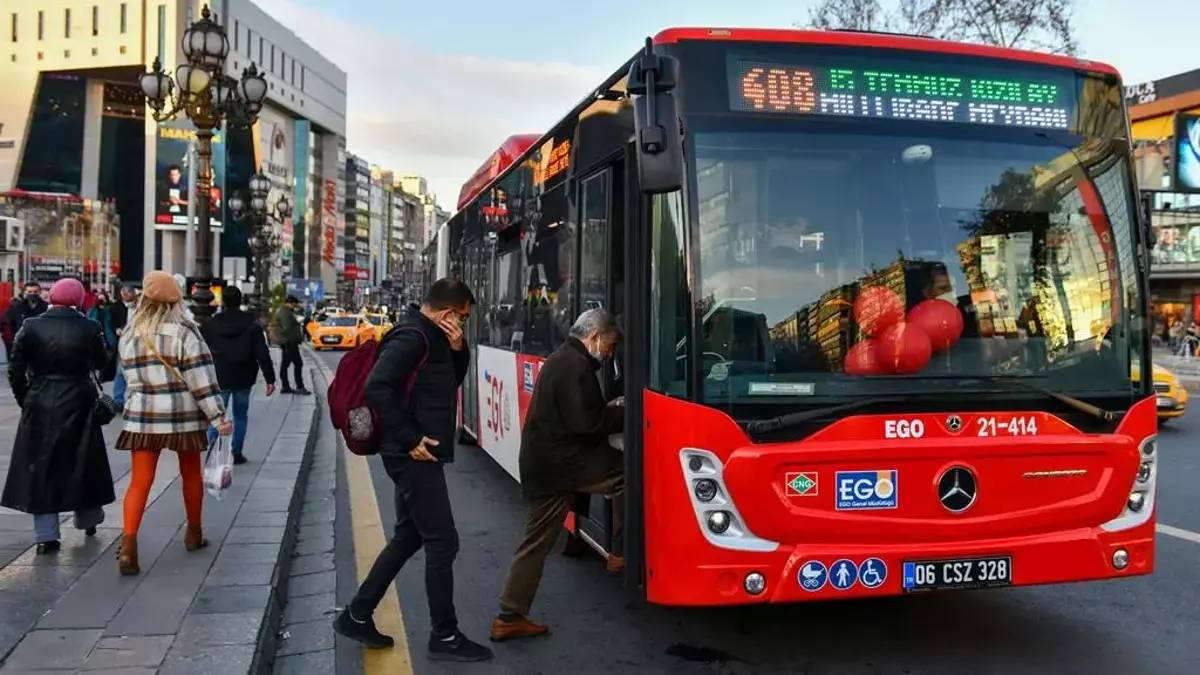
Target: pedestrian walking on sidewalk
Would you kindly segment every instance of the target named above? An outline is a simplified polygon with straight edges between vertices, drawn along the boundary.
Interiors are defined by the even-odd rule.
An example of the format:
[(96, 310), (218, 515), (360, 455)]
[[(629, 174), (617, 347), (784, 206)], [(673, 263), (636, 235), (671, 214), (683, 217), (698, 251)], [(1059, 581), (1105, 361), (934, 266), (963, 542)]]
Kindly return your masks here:
[(100, 379), (104, 382), (113, 381), (115, 374), (115, 359), (117, 343), (117, 336), (112, 324), (112, 316), (114, 304), (110, 301), (106, 291), (100, 290), (95, 295), (95, 299), (91, 308), (87, 313), (88, 318), (98, 323), (101, 327), (105, 342), (106, 349), (110, 355), (110, 359), (101, 370)]
[(443, 279), (433, 283), (420, 307), (413, 307), (407, 317), (389, 332), (379, 347), (377, 359), (364, 387), (367, 404), (380, 413), (380, 451), (386, 471), (395, 485), (396, 526), (392, 537), (383, 549), (350, 604), (333, 623), (336, 632), (374, 648), (393, 647), (394, 639), (378, 632), (371, 615), (405, 563), (422, 547), (425, 551), (425, 583), (432, 623), (428, 649), (432, 660), (479, 661), (491, 659), (491, 650), (470, 640), (459, 630), (453, 599), (453, 565), (459, 545), (443, 468), (453, 460), (458, 389), (468, 369), (470, 354), (462, 329), (475, 301), (470, 289), (459, 280)]
[[(280, 369), (280, 377), (282, 384), (281, 393), (307, 395), (312, 393), (304, 387), (302, 377), (303, 364), (300, 352), (300, 345), (303, 340), (304, 332), (301, 324), (295, 315), (300, 302), (295, 296), (287, 296), (286, 300), (273, 316), (272, 329), (275, 339), (280, 345), (282, 353)], [(292, 365), (296, 386), (294, 390), (289, 383), (287, 372), (288, 364)]]
[(606, 359), (611, 358), (622, 335), (617, 322), (606, 309), (593, 309), (583, 312), (571, 327), (568, 340), (545, 361), (534, 389), (521, 440), (519, 463), (522, 492), (529, 505), (525, 521), (524, 535), (514, 555), (500, 597), (500, 614), (492, 621), (491, 638), (494, 642), (547, 634), (548, 627), (527, 618), (542, 576), (545, 562), (578, 492), (611, 495), (613, 507), (612, 551), (606, 566), (611, 574), (623, 570), (621, 527), (624, 509), (623, 454), (609, 444), (609, 436), (623, 430), (624, 412), (619, 405), (606, 405), (596, 374)]
[[(263, 330), (253, 315), (242, 310), (242, 291), (234, 285), (224, 289), (222, 301), (223, 311), (210, 318), (200, 330), (212, 353), (222, 400), (226, 408), (232, 407), (234, 429), (232, 443), (232, 450), (235, 464), (247, 463), (243, 450), (248, 426), (248, 417), (251, 391), (257, 381), (260, 369), (266, 382), (266, 395), (271, 396), (275, 389), (275, 378), (273, 366)], [(209, 442), (215, 441), (216, 429), (209, 428)]]
[(15, 339), (8, 375), (10, 386), (21, 412), (10, 465), (0, 505), (33, 515), (38, 554), (52, 553), (60, 549), (59, 512), (74, 511), (76, 527), (91, 537), (104, 518), (103, 506), (114, 501), (113, 481), (100, 426), (93, 418), (98, 391), (93, 375), (109, 358), (99, 324), (87, 319), (77, 308), (83, 307), (85, 287), (76, 279), (62, 279), (54, 285), (49, 296), (53, 307), (39, 316), (25, 319)]
[(41, 295), (41, 286), (36, 282), (29, 282), (24, 285), (23, 296), (18, 300), (14, 300), (3, 315), (3, 333), (7, 360), (11, 361), (15, 337), (26, 319), (38, 316), (48, 310), (48, 305)]
[[(129, 283), (121, 285), (119, 302), (113, 304), (111, 319), (114, 333), (119, 341), (137, 305), (137, 290)], [(114, 356), (114, 362), (115, 368), (113, 384), (113, 395), (114, 401), (120, 408), (124, 407), (127, 384), (125, 379), (118, 348)]]
[(139, 574), (137, 536), (162, 449), (171, 449), (177, 452), (187, 523), (184, 545), (189, 552), (208, 546), (202, 534), (201, 519), (203, 492), (201, 457), (207, 445), (207, 428), (215, 425), (223, 436), (232, 433), (232, 423), (223, 420), (224, 412), (211, 354), (197, 326), (185, 317), (180, 288), (169, 274), (155, 270), (144, 278), (142, 299), (121, 338), (120, 351), (128, 387), (123, 428), (115, 447), (132, 451), (132, 477), (123, 502), (124, 534), (117, 564), (122, 575)]

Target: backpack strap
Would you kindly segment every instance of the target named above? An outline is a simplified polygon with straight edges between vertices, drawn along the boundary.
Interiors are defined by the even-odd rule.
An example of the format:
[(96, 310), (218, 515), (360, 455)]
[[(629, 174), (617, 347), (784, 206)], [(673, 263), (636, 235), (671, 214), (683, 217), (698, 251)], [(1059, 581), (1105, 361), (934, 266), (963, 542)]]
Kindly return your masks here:
[(413, 369), (408, 378), (405, 385), (405, 396), (406, 402), (411, 401), (411, 392), (415, 385), (416, 379), (427, 363), (430, 348), (429, 341), (423, 330), (415, 327), (406, 327), (398, 327), (389, 332), (387, 337), (391, 337), (402, 332), (415, 332), (420, 336), (424, 346), (424, 350), (422, 355), (417, 364)]

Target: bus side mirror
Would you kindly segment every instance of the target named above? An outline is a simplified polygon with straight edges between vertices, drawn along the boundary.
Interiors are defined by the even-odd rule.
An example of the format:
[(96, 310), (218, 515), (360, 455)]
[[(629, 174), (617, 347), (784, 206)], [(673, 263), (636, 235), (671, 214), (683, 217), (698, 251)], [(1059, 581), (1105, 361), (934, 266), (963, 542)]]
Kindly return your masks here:
[(638, 167), (642, 192), (649, 194), (663, 193), (678, 190), (682, 186), (683, 163), (682, 143), (677, 103), (672, 91), (675, 87), (678, 73), (678, 61), (672, 57), (655, 55), (652, 40), (647, 37), (645, 51), (631, 65), (627, 82), (628, 92), (634, 96), (634, 112)]

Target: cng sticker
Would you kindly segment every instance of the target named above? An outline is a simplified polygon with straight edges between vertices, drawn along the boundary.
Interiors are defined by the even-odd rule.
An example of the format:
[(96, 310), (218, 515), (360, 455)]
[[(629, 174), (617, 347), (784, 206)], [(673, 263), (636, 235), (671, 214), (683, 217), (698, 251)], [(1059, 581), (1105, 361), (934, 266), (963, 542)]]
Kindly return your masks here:
[(818, 472), (790, 472), (785, 474), (786, 496), (816, 496), (818, 493)]

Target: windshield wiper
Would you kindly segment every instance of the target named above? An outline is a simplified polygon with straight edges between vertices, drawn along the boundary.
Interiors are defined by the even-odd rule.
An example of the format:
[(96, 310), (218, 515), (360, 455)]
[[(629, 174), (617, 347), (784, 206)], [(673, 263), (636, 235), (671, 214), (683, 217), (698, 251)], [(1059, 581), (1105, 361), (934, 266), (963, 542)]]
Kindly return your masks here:
[(878, 404), (899, 402), (904, 399), (892, 398), (863, 398), (841, 404), (806, 410), (765, 419), (748, 421), (745, 425), (746, 431), (751, 434), (763, 434), (799, 425), (812, 420), (821, 418), (827, 415), (856, 409)]
[(961, 379), (982, 381), (991, 384), (1001, 383), (1014, 385), (1055, 399), (1079, 411), (1106, 422), (1114, 422), (1123, 411), (1112, 411), (1104, 409), (1075, 397), (1050, 390), (1028, 382), (1018, 377), (992, 376), (969, 376)]

